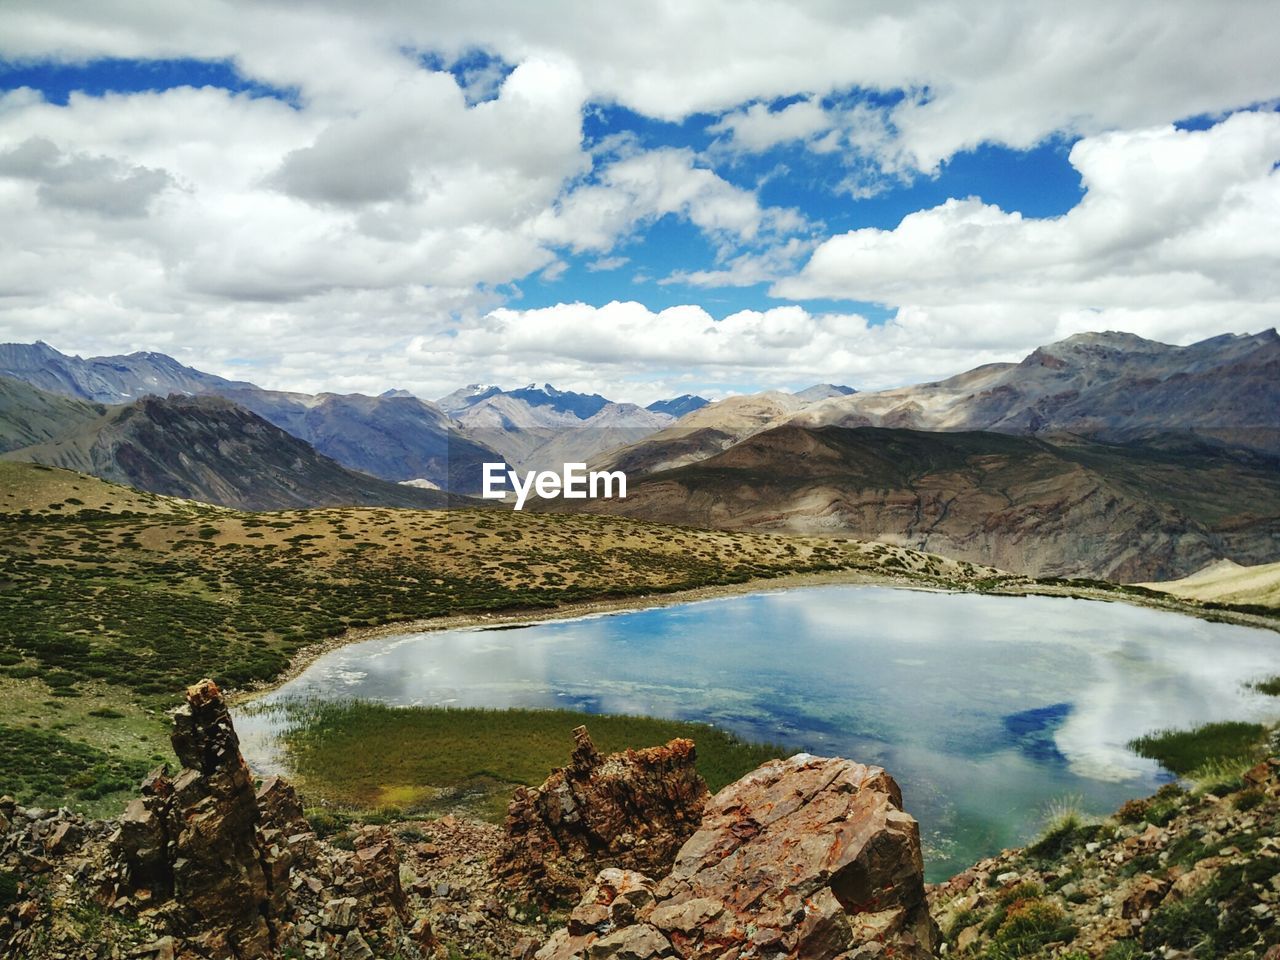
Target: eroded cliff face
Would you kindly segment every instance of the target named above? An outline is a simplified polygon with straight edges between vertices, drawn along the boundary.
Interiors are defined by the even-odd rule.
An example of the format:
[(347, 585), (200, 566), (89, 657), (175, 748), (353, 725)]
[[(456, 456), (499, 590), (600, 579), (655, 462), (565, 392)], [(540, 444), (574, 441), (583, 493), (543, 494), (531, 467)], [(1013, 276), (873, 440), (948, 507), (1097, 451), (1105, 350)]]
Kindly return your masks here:
[(895, 781), (881, 769), (844, 760), (799, 756), (765, 765), (717, 794), (708, 804), (701, 826), (682, 846), (668, 875), (657, 881), (635, 871), (603, 870), (571, 915), (569, 925), (553, 935), (537, 955), (538, 960), (575, 960), (579, 958), (720, 958), (777, 957), (834, 960), (879, 956), (916, 960), (933, 957), (938, 934), (927, 908), (917, 823), (901, 809), (901, 796)]
[(696, 752), (692, 740), (676, 739), (664, 746), (600, 756), (584, 726), (574, 730), (575, 745), (569, 766), (553, 772), (539, 788), (518, 788), (511, 802), (504, 827), (504, 842), (496, 870), (509, 889), (547, 905), (573, 902), (585, 890), (599, 869), (609, 866), (659, 873), (669, 868), (679, 847), (699, 826), (709, 790), (695, 768)]

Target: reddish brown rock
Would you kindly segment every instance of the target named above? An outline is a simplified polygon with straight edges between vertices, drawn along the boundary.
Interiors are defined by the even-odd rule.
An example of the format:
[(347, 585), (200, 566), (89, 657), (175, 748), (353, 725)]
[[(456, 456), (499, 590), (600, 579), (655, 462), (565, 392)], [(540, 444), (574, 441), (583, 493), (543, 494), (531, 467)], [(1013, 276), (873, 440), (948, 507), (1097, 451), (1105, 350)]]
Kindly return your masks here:
[(577, 924), (557, 932), (538, 954), (539, 960), (569, 960), (574, 957), (678, 957), (687, 960), (757, 956), (834, 960), (879, 956), (916, 960), (933, 957), (939, 938), (926, 903), (917, 823), (902, 810), (898, 786), (883, 770), (840, 759), (800, 756), (767, 764), (717, 794), (707, 806), (702, 825), (682, 847), (669, 874), (654, 887), (642, 877), (625, 876), (626, 889), (637, 892), (635, 909), (613, 910), (619, 878), (602, 872), (574, 914)]
[(217, 684), (207, 679), (187, 689), (187, 704), (175, 711), (172, 744), (185, 768), (171, 781), (161, 770), (150, 775), (144, 785), (143, 796), (132, 803), (122, 819), (116, 845), (127, 868), (115, 893), (136, 900), (141, 892), (152, 902), (172, 898), (168, 913), (173, 931), (191, 939), (212, 956), (246, 958), (267, 956), (276, 946), (275, 921), (284, 891), (273, 891), (274, 883), (287, 881), (287, 869), (275, 870), (269, 852), (263, 849), (257, 831), (259, 815), (251, 774), (239, 751), (239, 743)]
[(601, 867), (617, 867), (659, 874), (669, 868), (679, 847), (698, 827), (708, 788), (695, 768), (695, 748), (690, 740), (676, 739), (664, 746), (600, 757), (585, 727), (574, 730), (575, 745), (570, 766), (554, 772), (538, 789), (519, 788), (509, 806), (497, 872), (508, 887), (546, 904), (567, 903), (579, 897)]
[(1121, 918), (1126, 919), (1138, 918), (1145, 920), (1161, 902), (1171, 886), (1171, 880), (1144, 874), (1132, 880), (1124, 892), (1121, 904)]

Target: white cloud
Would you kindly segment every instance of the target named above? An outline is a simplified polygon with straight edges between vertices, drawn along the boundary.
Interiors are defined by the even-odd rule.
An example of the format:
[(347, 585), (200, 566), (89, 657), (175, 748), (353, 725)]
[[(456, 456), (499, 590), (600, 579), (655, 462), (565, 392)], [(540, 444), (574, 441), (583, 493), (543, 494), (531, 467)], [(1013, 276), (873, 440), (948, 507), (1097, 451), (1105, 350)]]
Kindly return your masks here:
[(658, 281), (661, 285), (684, 284), (689, 286), (714, 288), (751, 286), (760, 283), (776, 281), (795, 272), (800, 260), (812, 251), (817, 244), (814, 240), (791, 237), (783, 243), (775, 245), (761, 252), (748, 252), (728, 259), (721, 268), (710, 270), (679, 270)]
[(709, 132), (728, 136), (733, 146), (740, 150), (751, 152), (760, 152), (776, 145), (792, 141), (803, 141), (829, 131), (833, 125), (827, 112), (814, 98), (809, 97), (772, 111), (766, 105), (757, 102), (727, 114), (717, 123), (709, 128)]
[(762, 232), (785, 233), (802, 228), (806, 223), (797, 210), (762, 208), (755, 193), (735, 186), (700, 164), (697, 155), (689, 149), (661, 148), (627, 155), (605, 166), (597, 175), (597, 182), (573, 190), (552, 210), (548, 210), (536, 221), (535, 232), (541, 239), (579, 251), (608, 251), (616, 242), (638, 228), (669, 214), (684, 218), (712, 237), (745, 243), (757, 239)]
[[(1274, 117), (1235, 118), (1204, 134), (1181, 134), (1160, 124), (1280, 97), (1276, 18), (1271, 1), (1033, 4), (1013, 0), (841, 3), (594, 4), (578, 2), (293, 3), (246, 0), (190, 5), (7, 0), (0, 58), (81, 61), (97, 57), (229, 59), (246, 78), (296, 92), (289, 103), (210, 88), (72, 97), (61, 107), (25, 90), (0, 94), (0, 335), (94, 353), (150, 347), (267, 385), (376, 390), (398, 383), (428, 392), (468, 379), (549, 380), (621, 394), (631, 376), (687, 390), (693, 370), (726, 388), (805, 379), (847, 379), (862, 387), (952, 372), (1083, 327), (1114, 326), (1173, 339), (1276, 323), (1277, 212)], [(1089, 135), (1071, 153), (1089, 193), (1067, 217), (1037, 221), (966, 198), (908, 216), (895, 231), (859, 231), (826, 241), (790, 280), (813, 227), (796, 211), (769, 206), (716, 169), (726, 155), (649, 146), (626, 134), (583, 145), (583, 107), (604, 103), (675, 121), (703, 111), (720, 116), (721, 149), (753, 152), (793, 141), (840, 164), (842, 193), (862, 197), (984, 141), (1024, 148), (1058, 132)], [(493, 292), (529, 276), (555, 277), (566, 250), (595, 254), (599, 270), (625, 265), (612, 251), (664, 216), (682, 218), (710, 236), (719, 257), (711, 270), (692, 263), (669, 278), (691, 285), (748, 285), (772, 280), (787, 297), (856, 297), (899, 307), (885, 326), (788, 308), (713, 321), (699, 308), (552, 307), (578, 331), (560, 335), (551, 315), (491, 312), (515, 294)], [(484, 51), (462, 81), (423, 67), (420, 54), (451, 56)], [(877, 109), (843, 94), (853, 88), (902, 94), (894, 106)], [(466, 351), (496, 331), (514, 340), (492, 357)], [(685, 350), (652, 356), (655, 330)], [(229, 364), (237, 355), (263, 358), (253, 371)], [(652, 268), (628, 248), (638, 272)], [(799, 97), (780, 111), (763, 105)]]
[(968, 197), (907, 215), (894, 230), (860, 229), (824, 241), (797, 275), (777, 282), (773, 293), (786, 298), (832, 298), (879, 302), (919, 311), (941, 325), (953, 316), (988, 325), (1012, 322), (1046, 337), (1061, 329), (1114, 327), (1175, 338), (1274, 324), (1280, 317), (1280, 184), (1280, 113), (1239, 113), (1205, 131), (1186, 131), (1165, 127), (1107, 134), (1079, 141), (1069, 155), (1087, 191), (1078, 205), (1061, 217), (1035, 220)]
[[(479, 47), (514, 65), (544, 57), (574, 63), (592, 100), (616, 102), (650, 116), (678, 120), (698, 112), (736, 111), (742, 104), (804, 94), (820, 97), (857, 87), (910, 94), (887, 114), (899, 140), (893, 151), (927, 171), (958, 151), (986, 141), (1026, 148), (1058, 130), (1088, 134), (1234, 109), (1280, 96), (1274, 4), (1267, 0), (1242, 0), (1226, 5), (1187, 0), (1132, 4), (1083, 0), (1067, 5), (1001, 0), (874, 1), (861, 4), (764, 0), (746, 7), (728, 0), (705, 0), (697, 5), (599, 4), (560, 0), (531, 4), (517, 0), (479, 5), (455, 0), (417, 5), (383, 2), (354, 7), (333, 1), (301, 5), (233, 0), (194, 7), (162, 7), (110, 0), (88, 6), (63, 0), (9, 0), (0, 54), (12, 59), (53, 54), (69, 59), (99, 56), (232, 58), (255, 79), (300, 90), (305, 103), (341, 112), (392, 96), (416, 66), (404, 51), (438, 51), (450, 57)], [(783, 122), (799, 131), (817, 122), (813, 107), (793, 107), (770, 121), (757, 114), (737, 118), (744, 135), (770, 140)]]
[(591, 272), (606, 272), (619, 269), (631, 261), (628, 257), (618, 256), (601, 258), (590, 262), (586, 265), (586, 269)]
[(945, 377), (978, 363), (1020, 359), (1039, 343), (1020, 341), (1016, 323), (998, 332), (973, 323), (937, 324), (917, 311), (905, 310), (886, 323), (873, 324), (857, 313), (815, 313), (797, 306), (737, 311), (718, 320), (699, 305), (680, 305), (655, 312), (639, 303), (614, 301), (600, 306), (568, 302), (530, 310), (494, 309), (455, 333), (419, 336), (408, 346), (409, 359), (429, 367), (448, 357), (458, 373), (487, 371), (491, 381), (513, 383), (545, 380), (641, 403), (695, 389), (714, 395), (763, 389), (794, 389), (820, 382), (846, 383), (863, 390)]
[(0, 155), (0, 176), (32, 181), (37, 184), (36, 195), (39, 201), (50, 206), (99, 214), (110, 217), (137, 217), (145, 214), (154, 198), (174, 181), (166, 171), (129, 165), (111, 157), (84, 154), (66, 155), (48, 139), (32, 137)]

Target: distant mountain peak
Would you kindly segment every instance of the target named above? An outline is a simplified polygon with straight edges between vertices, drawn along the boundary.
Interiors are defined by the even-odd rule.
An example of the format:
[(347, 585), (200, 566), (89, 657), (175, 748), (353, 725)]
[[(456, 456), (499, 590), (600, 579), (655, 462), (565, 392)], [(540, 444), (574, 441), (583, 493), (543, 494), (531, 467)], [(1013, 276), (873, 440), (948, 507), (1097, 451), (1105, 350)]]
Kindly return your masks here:
[(820, 383), (794, 393), (795, 397), (808, 402), (814, 402), (819, 400), (842, 396), (849, 396), (857, 392), (853, 387), (828, 383)]
[(686, 393), (677, 397), (656, 401), (644, 407), (651, 412), (666, 414), (678, 418), (708, 405), (710, 401), (698, 395)]

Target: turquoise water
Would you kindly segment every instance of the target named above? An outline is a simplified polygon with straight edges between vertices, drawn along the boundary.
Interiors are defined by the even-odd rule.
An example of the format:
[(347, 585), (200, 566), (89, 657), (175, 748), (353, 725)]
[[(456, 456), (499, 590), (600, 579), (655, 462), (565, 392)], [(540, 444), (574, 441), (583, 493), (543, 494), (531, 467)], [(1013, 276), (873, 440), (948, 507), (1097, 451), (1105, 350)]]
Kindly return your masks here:
[[(1129, 739), (1157, 728), (1189, 726), (1220, 719), (1276, 719), (1280, 702), (1248, 690), (1246, 683), (1280, 672), (1280, 636), (1272, 632), (1216, 623), (1122, 604), (1042, 597), (1000, 597), (835, 585), (758, 594), (513, 628), (481, 628), (410, 634), (367, 641), (333, 651), (258, 703), (273, 704), (293, 698), (365, 698), (397, 705), (564, 707), (604, 713), (633, 713), (710, 722), (747, 737), (821, 755), (841, 755), (886, 767), (902, 785), (906, 808), (920, 820), (929, 877), (936, 880), (1038, 833), (1050, 805), (1070, 797), (1092, 813), (1107, 814), (1127, 798), (1148, 794), (1167, 776), (1125, 747)], [(236, 716), (246, 755), (259, 771), (281, 766), (275, 736), (287, 713), (254, 709)]]

